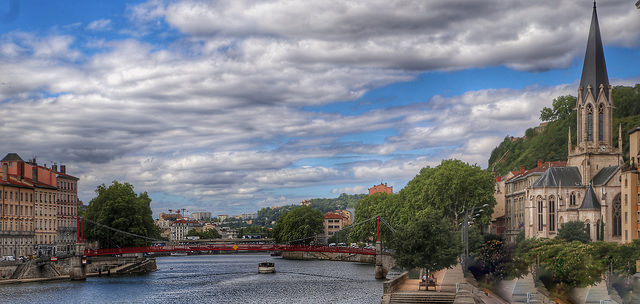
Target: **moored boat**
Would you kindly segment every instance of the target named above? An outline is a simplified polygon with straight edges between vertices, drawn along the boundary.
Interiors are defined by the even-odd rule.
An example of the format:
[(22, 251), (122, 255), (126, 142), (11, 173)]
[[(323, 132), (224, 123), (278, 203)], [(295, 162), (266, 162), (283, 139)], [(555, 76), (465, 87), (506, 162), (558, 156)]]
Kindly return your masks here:
[(267, 261), (259, 263), (258, 268), (258, 272), (261, 273), (275, 273), (275, 264), (272, 262), (268, 262)]

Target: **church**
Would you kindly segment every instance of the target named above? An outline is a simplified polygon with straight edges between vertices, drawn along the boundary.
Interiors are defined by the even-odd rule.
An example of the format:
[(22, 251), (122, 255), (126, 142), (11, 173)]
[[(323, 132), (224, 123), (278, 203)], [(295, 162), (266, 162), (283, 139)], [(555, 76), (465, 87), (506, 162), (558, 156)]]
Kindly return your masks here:
[(577, 94), (576, 142), (571, 141), (571, 128), (568, 132), (568, 161), (562, 166), (548, 166), (540, 176), (527, 185), (523, 208), (524, 218), (521, 224), (527, 238), (538, 237), (554, 238), (562, 224), (571, 221), (579, 221), (584, 222), (591, 239), (618, 242), (627, 242), (637, 237), (636, 229), (626, 229), (623, 234), (623, 221), (630, 222), (628, 211), (623, 214), (621, 195), (622, 167), (623, 163), (622, 150), (622, 133), (618, 125), (618, 143), (613, 143), (612, 115), (614, 104), (612, 97), (612, 88), (609, 83), (596, 9), (594, 1), (593, 11), (580, 84)]

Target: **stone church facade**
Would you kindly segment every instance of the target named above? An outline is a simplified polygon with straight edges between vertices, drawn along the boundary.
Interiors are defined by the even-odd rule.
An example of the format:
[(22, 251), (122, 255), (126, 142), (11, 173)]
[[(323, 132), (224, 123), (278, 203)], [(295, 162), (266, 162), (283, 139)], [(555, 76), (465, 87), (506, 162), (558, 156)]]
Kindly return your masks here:
[(578, 89), (576, 107), (577, 114), (576, 135), (577, 140), (574, 144), (571, 139), (571, 129), (569, 132), (567, 166), (557, 167), (550, 167), (526, 189), (524, 228), (526, 238), (541, 237), (553, 238), (563, 223), (577, 220), (585, 223), (592, 240), (600, 240), (620, 242), (626, 242), (635, 237), (622, 234), (622, 222), (621, 197), (622, 135), (618, 126), (618, 143), (613, 143), (612, 115), (614, 104), (612, 97), (612, 88), (609, 83), (595, 4), (594, 7), (580, 85)]

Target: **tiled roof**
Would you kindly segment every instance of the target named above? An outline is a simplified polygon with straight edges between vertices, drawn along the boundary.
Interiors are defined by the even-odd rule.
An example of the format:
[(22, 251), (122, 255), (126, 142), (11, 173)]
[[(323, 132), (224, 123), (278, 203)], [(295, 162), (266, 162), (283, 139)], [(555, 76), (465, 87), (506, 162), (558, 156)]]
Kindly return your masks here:
[(579, 209), (580, 210), (600, 210), (601, 206), (598, 200), (596, 195), (593, 190), (593, 189), (590, 183), (585, 194), (582, 204)]
[(343, 218), (342, 215), (334, 213), (330, 213), (332, 212), (325, 214), (324, 218), (327, 219), (341, 219)]
[(15, 161), (23, 161), (17, 153), (9, 153), (0, 161), (6, 161), (10, 162)]
[(601, 169), (594, 177), (593, 176), (592, 183), (596, 186), (601, 186), (607, 183), (620, 168), (620, 166), (612, 166)]
[(581, 175), (577, 167), (549, 167), (544, 173), (541, 177), (537, 179), (532, 186), (534, 188), (551, 187), (568, 186), (566, 187), (577, 186), (581, 186), (582, 182)]

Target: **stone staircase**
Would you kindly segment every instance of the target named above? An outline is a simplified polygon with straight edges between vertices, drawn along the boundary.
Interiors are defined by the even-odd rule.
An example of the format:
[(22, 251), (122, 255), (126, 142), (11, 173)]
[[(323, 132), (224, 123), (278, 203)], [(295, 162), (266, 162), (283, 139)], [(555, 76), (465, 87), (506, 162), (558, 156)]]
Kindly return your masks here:
[(442, 303), (451, 304), (455, 301), (456, 295), (451, 293), (419, 293), (407, 292), (405, 293), (394, 293), (391, 295), (391, 299), (389, 303), (394, 304), (404, 304), (423, 303), (427, 304), (431, 303), (435, 304)]
[(584, 288), (577, 288), (573, 291), (572, 300), (577, 303), (594, 304), (606, 303), (607, 304), (619, 304), (610, 297), (605, 281), (602, 281), (597, 284), (593, 286), (589, 286)]

